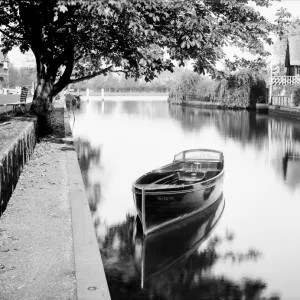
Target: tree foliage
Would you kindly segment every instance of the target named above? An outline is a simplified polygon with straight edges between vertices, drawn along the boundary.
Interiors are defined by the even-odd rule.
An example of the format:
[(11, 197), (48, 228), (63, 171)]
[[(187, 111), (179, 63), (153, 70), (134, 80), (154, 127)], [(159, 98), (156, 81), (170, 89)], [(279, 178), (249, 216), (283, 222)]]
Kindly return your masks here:
[(192, 96), (194, 99), (207, 101), (209, 97), (213, 90), (215, 81), (209, 77), (200, 75), (194, 72), (190, 71), (186, 71), (178, 78), (172, 83), (169, 94), (169, 99), (174, 103), (181, 103), (185, 99), (187, 95)]
[(266, 81), (265, 83), (266, 72), (263, 70), (259, 72), (255, 69), (246, 69), (233, 73), (228, 78), (217, 81), (213, 95), (214, 101), (219, 102), (225, 107), (238, 108), (249, 108), (254, 106), (256, 102), (265, 102), (266, 92)]
[[(153, 79), (160, 72), (174, 69), (173, 60), (179, 61), (183, 66), (186, 60), (193, 60), (195, 71), (199, 73), (209, 72), (215, 74), (215, 63), (224, 56), (223, 46), (230, 45), (248, 48), (251, 52), (264, 56), (268, 54), (264, 49), (264, 43), (272, 43), (269, 34), (275, 28), (250, 5), (248, 0), (170, 0), (166, 1), (160, 0), (145, 1), (105, 0), (93, 1), (79, 0), (0, 0), (0, 30), (4, 35), (2, 49), (5, 53), (17, 46), (24, 52), (31, 49), (35, 56), (37, 72), (37, 86), (34, 101), (37, 113), (48, 112), (53, 97), (69, 84), (92, 78), (101, 74), (106, 75), (111, 72), (122, 72), (127, 77), (139, 78), (143, 77), (148, 81)], [(254, 0), (257, 5), (268, 6), (274, 0)]]
[(85, 90), (87, 87), (93, 91), (101, 91), (102, 88), (107, 92), (146, 92), (150, 91), (157, 92), (165, 92), (169, 91), (170, 85), (173, 81), (176, 75), (168, 71), (164, 71), (155, 78), (150, 82), (146, 82), (144, 79), (137, 80), (130, 78), (125, 78), (124, 74), (118, 75), (111, 73), (106, 76), (102, 75), (97, 76), (90, 80), (85, 82), (80, 82), (73, 85), (71, 87), (81, 90)]

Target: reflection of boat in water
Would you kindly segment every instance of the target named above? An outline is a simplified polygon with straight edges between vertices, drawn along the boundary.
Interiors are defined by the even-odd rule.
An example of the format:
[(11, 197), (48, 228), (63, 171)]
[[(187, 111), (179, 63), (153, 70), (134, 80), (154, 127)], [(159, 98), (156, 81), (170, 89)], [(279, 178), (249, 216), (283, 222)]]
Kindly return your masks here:
[(140, 272), (142, 289), (146, 282), (146, 281), (167, 270), (170, 271), (171, 266), (182, 260), (198, 249), (201, 244), (205, 241), (220, 218), (224, 209), (225, 201), (223, 195), (212, 205), (206, 209), (172, 226), (167, 227), (148, 236), (142, 236), (140, 220), (136, 217), (135, 248), (135, 259), (137, 268)]
[(142, 176), (135, 181), (133, 185), (133, 192), (136, 208), (142, 224), (144, 234), (146, 235), (150, 233), (188, 217), (205, 209), (211, 205), (222, 195), (224, 168), (224, 158), (222, 152), (213, 150), (201, 149), (190, 150), (184, 151), (175, 156), (173, 163), (152, 171)]

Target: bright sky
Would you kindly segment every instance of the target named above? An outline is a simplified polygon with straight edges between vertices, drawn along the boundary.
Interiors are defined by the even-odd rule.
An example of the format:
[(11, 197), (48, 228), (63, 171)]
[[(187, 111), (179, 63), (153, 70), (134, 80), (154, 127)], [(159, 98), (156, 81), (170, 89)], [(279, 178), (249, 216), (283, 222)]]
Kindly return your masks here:
[[(267, 8), (259, 8), (259, 10), (263, 16), (267, 18), (271, 21), (275, 21), (275, 14), (277, 10), (281, 7), (284, 7), (288, 9), (288, 11), (292, 13), (292, 17), (300, 17), (300, 0), (282, 0), (281, 2), (277, 2), (272, 5), (271, 7)], [(26, 56), (20, 53), (21, 52), (17, 49), (13, 49), (8, 55), (10, 60), (15, 66), (20, 67), (20, 66), (28, 64), (29, 55)], [(235, 52), (238, 56), (241, 52), (240, 51), (231, 49), (230, 47), (226, 52), (227, 52), (229, 56), (233, 55)]]
[(259, 10), (263, 16), (264, 16), (270, 20), (270, 21), (274, 21), (276, 17), (275, 16), (276, 11), (281, 7), (284, 7), (288, 9), (288, 10), (292, 15), (292, 17), (300, 17), (300, 0), (282, 0), (281, 2), (277, 2), (272, 5), (272, 7), (266, 8), (260, 8)]

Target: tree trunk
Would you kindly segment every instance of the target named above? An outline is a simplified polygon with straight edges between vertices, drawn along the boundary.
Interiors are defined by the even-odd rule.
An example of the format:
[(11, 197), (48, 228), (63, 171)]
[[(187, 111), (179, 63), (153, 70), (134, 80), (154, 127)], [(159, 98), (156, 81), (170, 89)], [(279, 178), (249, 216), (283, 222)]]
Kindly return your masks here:
[(53, 132), (51, 121), (51, 113), (53, 110), (53, 106), (52, 101), (54, 96), (53, 93), (53, 85), (51, 81), (52, 80), (40, 79), (35, 90), (32, 105), (30, 110), (38, 116), (38, 131), (39, 137)]

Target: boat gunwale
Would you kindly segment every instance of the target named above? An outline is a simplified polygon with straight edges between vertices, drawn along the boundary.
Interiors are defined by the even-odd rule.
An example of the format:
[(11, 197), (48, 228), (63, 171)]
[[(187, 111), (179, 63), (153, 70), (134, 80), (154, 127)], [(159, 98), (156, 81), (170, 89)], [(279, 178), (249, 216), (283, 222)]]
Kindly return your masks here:
[[(145, 186), (138, 187), (136, 184), (137, 181), (144, 176), (153, 172), (153, 171), (149, 172), (142, 176), (134, 182), (132, 188), (134, 193), (141, 194), (143, 189), (146, 192), (144, 193), (148, 195), (155, 194), (153, 195), (159, 194), (163, 192), (165, 194), (171, 194), (175, 193), (177, 194), (182, 193), (186, 193), (190, 192), (199, 191), (209, 188), (217, 184), (217, 182), (224, 173), (224, 166), (223, 164), (223, 168), (220, 172), (220, 173), (213, 177), (203, 181), (195, 183), (183, 185), (174, 186), (170, 187), (170, 185), (165, 185), (161, 184), (160, 186), (156, 186), (151, 188), (147, 188), (147, 185), (151, 185), (153, 183), (147, 184), (145, 184)], [(207, 185), (202, 184), (205, 183), (209, 181), (214, 181), (211, 185)], [(182, 189), (188, 187), (189, 187), (190, 185), (191, 189)]]
[[(205, 149), (207, 148), (200, 149), (194, 148), (196, 149), (191, 149), (182, 151), (174, 156), (174, 159), (172, 163), (165, 165), (158, 169), (153, 170), (144, 174), (134, 181), (132, 185), (132, 192), (137, 193), (142, 193), (142, 189), (147, 195), (152, 194), (158, 194), (162, 192), (169, 194), (176, 193), (183, 193), (202, 190), (211, 187), (215, 185), (217, 180), (224, 172), (224, 155), (222, 151), (211, 149)], [(221, 163), (223, 164), (221, 171), (215, 176), (206, 180), (198, 182), (178, 185), (174, 185), (173, 184), (171, 188), (170, 185), (166, 185), (162, 184), (151, 188), (150, 186), (154, 184), (154, 183), (145, 184), (140, 187), (137, 186), (137, 182), (141, 180), (144, 177), (154, 172), (161, 172), (162, 169), (172, 165), (176, 162), (197, 161), (197, 159), (193, 159), (189, 160), (185, 159), (185, 153), (192, 152), (194, 151), (220, 153), (220, 159), (198, 159), (198, 161), (207, 161)], [(181, 154), (183, 152), (183, 159), (175, 162), (175, 157)], [(210, 185), (205, 185), (206, 182), (211, 181), (215, 181)], [(196, 190), (194, 187), (199, 185), (200, 188)], [(174, 174), (179, 171), (173, 170)], [(185, 189), (189, 187), (190, 185), (191, 189)]]

